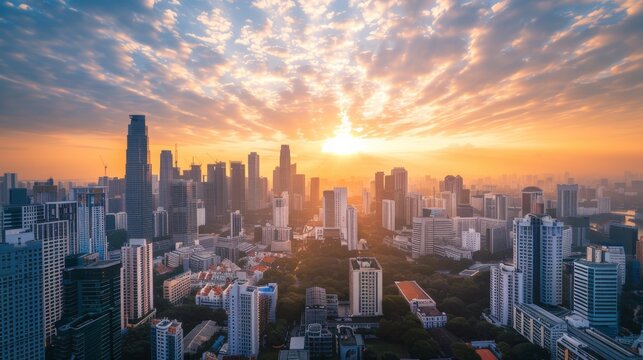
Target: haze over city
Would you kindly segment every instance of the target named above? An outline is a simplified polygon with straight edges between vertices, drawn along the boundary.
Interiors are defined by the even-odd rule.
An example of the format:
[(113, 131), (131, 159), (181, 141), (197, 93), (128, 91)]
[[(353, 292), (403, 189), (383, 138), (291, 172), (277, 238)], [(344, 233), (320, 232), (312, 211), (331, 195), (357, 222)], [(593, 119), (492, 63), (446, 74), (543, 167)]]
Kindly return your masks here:
[[(152, 154), (179, 145), (180, 165), (187, 166), (193, 160), (204, 164), (215, 159), (242, 159), (249, 151), (261, 151), (269, 170), (277, 161), (279, 143), (290, 143), (294, 158), (306, 172), (324, 177), (340, 177), (348, 171), (369, 173), (400, 161), (414, 173), (442, 175), (457, 171), (470, 176), (571, 171), (579, 175), (643, 170), (642, 134), (643, 18), (640, 1), (591, 2), (539, 2), (523, 1), (461, 2), (259, 1), (249, 2), (109, 1), (22, 3), (8, 0), (1, 5), (0, 119), (1, 167), (14, 169), (28, 178), (48, 177), (89, 180), (102, 172), (101, 155), (113, 176), (124, 175), (124, 131), (129, 113), (148, 115)], [(152, 156), (153, 169), (158, 169), (158, 156)], [(80, 166), (86, 173), (73, 173)]]

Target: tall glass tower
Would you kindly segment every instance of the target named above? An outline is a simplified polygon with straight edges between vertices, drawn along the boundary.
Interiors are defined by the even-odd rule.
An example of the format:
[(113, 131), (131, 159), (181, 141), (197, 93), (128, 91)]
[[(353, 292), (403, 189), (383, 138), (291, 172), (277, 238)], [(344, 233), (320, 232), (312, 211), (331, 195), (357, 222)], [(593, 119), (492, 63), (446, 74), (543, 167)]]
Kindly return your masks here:
[(152, 179), (147, 129), (144, 115), (130, 115), (131, 122), (128, 128), (126, 158), (126, 173), (125, 177), (126, 187), (126, 210), (128, 217), (128, 238), (141, 238), (152, 239), (153, 235), (153, 214)]

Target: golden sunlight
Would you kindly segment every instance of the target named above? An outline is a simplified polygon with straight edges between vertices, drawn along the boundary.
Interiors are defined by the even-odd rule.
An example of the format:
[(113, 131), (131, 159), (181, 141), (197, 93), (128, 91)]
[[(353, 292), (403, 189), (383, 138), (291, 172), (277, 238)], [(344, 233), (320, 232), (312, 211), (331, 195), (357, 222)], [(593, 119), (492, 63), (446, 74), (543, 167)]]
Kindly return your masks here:
[(342, 111), (341, 116), (342, 118), (342, 122), (335, 131), (335, 137), (327, 139), (323, 142), (322, 148), (322, 152), (340, 155), (350, 155), (366, 151), (365, 144), (365, 140), (361, 138), (352, 136), (352, 125), (345, 112)]

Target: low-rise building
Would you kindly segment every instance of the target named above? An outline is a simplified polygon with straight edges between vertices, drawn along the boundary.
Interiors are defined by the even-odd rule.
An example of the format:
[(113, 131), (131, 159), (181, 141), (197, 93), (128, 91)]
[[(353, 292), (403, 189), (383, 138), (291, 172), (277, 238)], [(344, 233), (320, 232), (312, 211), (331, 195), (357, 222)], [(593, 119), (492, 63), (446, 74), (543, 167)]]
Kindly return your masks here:
[(183, 340), (183, 347), (184, 353), (189, 354), (196, 354), (201, 346), (211, 338), (219, 329), (215, 321), (207, 320), (202, 322), (189, 332), (187, 336)]
[(563, 333), (567, 331), (567, 323), (539, 306), (532, 304), (514, 304), (513, 313), (513, 328), (530, 342), (547, 350), (555, 356), (556, 352), (557, 340), (562, 337)]
[(418, 285), (416, 281), (396, 281), (395, 284), (401, 294), (409, 304), (411, 312), (415, 314), (422, 323), (425, 329), (441, 327), (446, 326), (447, 318), (446, 313), (439, 311), (436, 306), (436, 302)]
[(187, 271), (164, 281), (163, 284), (163, 297), (173, 304), (179, 303), (182, 299), (186, 297), (190, 294), (191, 286), (191, 272)]
[(202, 289), (198, 291), (195, 297), (195, 301), (196, 305), (204, 306), (208, 307), (212, 309), (221, 309), (225, 308), (225, 291), (228, 285), (218, 286), (220, 285), (205, 285)]
[(451, 259), (459, 261), (463, 259), (472, 259), (472, 251), (455, 247), (450, 245), (434, 245), (434, 254), (438, 256), (446, 257)]

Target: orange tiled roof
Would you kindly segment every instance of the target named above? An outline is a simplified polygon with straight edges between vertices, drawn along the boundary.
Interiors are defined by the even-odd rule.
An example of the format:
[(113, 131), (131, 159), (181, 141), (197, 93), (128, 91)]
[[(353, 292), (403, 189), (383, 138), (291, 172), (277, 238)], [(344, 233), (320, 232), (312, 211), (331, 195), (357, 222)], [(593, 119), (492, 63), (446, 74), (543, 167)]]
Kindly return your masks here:
[(498, 360), (496, 356), (488, 349), (476, 349), (475, 352), (477, 353), (481, 360)]
[(425, 291), (414, 281), (399, 281), (395, 283), (399, 290), (408, 302), (414, 299), (423, 299), (427, 300), (431, 299)]

